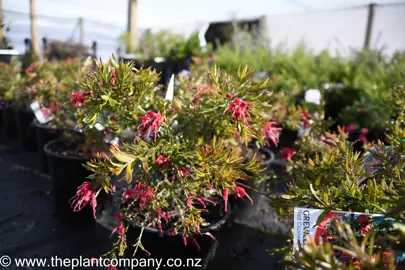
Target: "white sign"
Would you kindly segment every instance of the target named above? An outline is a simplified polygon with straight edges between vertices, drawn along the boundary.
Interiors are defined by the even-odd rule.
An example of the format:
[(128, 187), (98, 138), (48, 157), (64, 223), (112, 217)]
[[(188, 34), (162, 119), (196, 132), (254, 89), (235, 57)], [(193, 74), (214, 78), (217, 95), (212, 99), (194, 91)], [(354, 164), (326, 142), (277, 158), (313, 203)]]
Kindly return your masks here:
[(38, 102), (34, 102), (30, 104), (30, 107), (34, 113), (37, 120), (40, 124), (45, 124), (51, 121), (52, 120), (52, 116), (50, 116), (46, 117), (41, 109), (40, 105)]
[(174, 73), (171, 77), (169, 82), (167, 91), (165, 99), (171, 101), (173, 100), (174, 94)]
[(207, 46), (207, 42), (205, 38), (205, 35), (210, 25), (210, 23), (205, 23), (201, 29), (200, 30), (198, 35), (200, 43), (200, 46), (203, 47)]
[(306, 91), (305, 96), (305, 101), (319, 105), (321, 100), (321, 94), (319, 90), (317, 89), (309, 89), (311, 90)]

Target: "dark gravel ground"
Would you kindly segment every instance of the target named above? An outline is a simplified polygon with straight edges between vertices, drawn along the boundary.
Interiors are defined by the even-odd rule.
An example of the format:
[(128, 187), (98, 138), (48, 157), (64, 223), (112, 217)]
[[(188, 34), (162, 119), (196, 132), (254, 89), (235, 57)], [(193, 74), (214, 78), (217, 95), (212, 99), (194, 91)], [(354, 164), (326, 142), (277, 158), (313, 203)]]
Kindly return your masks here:
[[(12, 258), (42, 258), (56, 256), (60, 258), (97, 257), (110, 250), (111, 245), (109, 220), (109, 216), (102, 216), (98, 222), (95, 228), (87, 228), (75, 225), (59, 223), (53, 216), (52, 186), (49, 176), (38, 172), (39, 164), (38, 153), (25, 153), (18, 144), (18, 140), (7, 139), (0, 133), (0, 256), (6, 255)], [(281, 224), (276, 221), (273, 213), (269, 209), (262, 197), (256, 205), (255, 211), (248, 217), (238, 219), (223, 231), (215, 259), (210, 266), (210, 269), (233, 270), (284, 269), (278, 262), (280, 258), (269, 256), (266, 250), (278, 246), (280, 241), (285, 241), (283, 236), (277, 237), (267, 235), (258, 229), (263, 224), (273, 230), (280, 226), (285, 230), (289, 225)], [(42, 269), (37, 267), (16, 267), (13, 263), (10, 267), (0, 269)], [(70, 268), (56, 267), (60, 269), (72, 269)]]

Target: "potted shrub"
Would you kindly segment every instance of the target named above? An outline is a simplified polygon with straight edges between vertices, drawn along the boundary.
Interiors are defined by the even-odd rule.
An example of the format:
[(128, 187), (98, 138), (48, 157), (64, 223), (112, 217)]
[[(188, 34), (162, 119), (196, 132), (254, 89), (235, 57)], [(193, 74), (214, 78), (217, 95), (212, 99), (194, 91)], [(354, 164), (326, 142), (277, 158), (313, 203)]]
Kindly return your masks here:
[(36, 138), (36, 133), (34, 123), (35, 116), (30, 106), (35, 101), (38, 96), (49, 93), (56, 83), (56, 80), (53, 73), (53, 66), (47, 62), (39, 63), (41, 62), (35, 62), (23, 71), (24, 73), (23, 82), (22, 86), (16, 89), (14, 98), (15, 102), (15, 115), (19, 137), (20, 142), (24, 150), (33, 151), (37, 151)]
[[(397, 112), (398, 119), (391, 124), (390, 131), (387, 135), (387, 146), (380, 142), (376, 144), (364, 144), (365, 153), (356, 150), (352, 142), (348, 141), (348, 133), (344, 132), (343, 128), (339, 128), (339, 134), (324, 134), (328, 126), (317, 120), (306, 137), (301, 138), (295, 149), (286, 156), (289, 161), (287, 169), (291, 176), (285, 194), (278, 197), (270, 199), (270, 205), (275, 209), (279, 216), (284, 218), (292, 216), (294, 207), (305, 207), (326, 210), (337, 210), (376, 214), (382, 214), (400, 223), (404, 221), (403, 187), (403, 174), (404, 142), (403, 107), (405, 87), (399, 86), (394, 89), (393, 102), (388, 102), (391, 108)], [(288, 264), (294, 269), (313, 269), (328, 262), (331, 269), (381, 269), (381, 264), (386, 269), (397, 269), (403, 260), (404, 249), (394, 244), (393, 239), (400, 240), (392, 229), (380, 231), (375, 224), (362, 224), (361, 233), (348, 225), (332, 224), (330, 228), (336, 230), (336, 237), (322, 242), (310, 240), (303, 246), (292, 253), (289, 247), (287, 252)], [(342, 263), (337, 255), (343, 252), (348, 256), (350, 263)], [(398, 224), (399, 233), (403, 236), (403, 228)], [(399, 249), (399, 253), (393, 253), (392, 250)], [(371, 164), (369, 160), (371, 156), (374, 160)]]
[(91, 66), (91, 60), (83, 61), (77, 58), (73, 59), (68, 58), (67, 60), (53, 63), (55, 66), (53, 71), (56, 78), (56, 82), (47, 92), (43, 92), (36, 97), (35, 101), (37, 101), (39, 109), (42, 113), (44, 121), (35, 121), (37, 142), (37, 145), (40, 156), (40, 168), (42, 172), (47, 173), (49, 172), (47, 161), (47, 156), (44, 150), (45, 144), (52, 140), (59, 138), (65, 130), (68, 133), (75, 129), (77, 125), (76, 107), (66, 104), (66, 103), (71, 97), (72, 94), (80, 91), (79, 83), (83, 78), (87, 71)]
[(19, 69), (17, 61), (13, 61), (11, 64), (1, 63), (0, 68), (0, 75), (1, 79), (0, 92), (1, 120), (6, 136), (10, 138), (15, 138), (18, 133), (13, 110), (14, 101), (16, 89), (20, 87), (21, 81), (20, 69)]
[[(210, 73), (211, 86), (203, 85), (195, 85), (197, 89), (205, 88), (192, 98), (188, 95), (176, 95), (173, 100), (167, 100), (162, 96), (158, 95), (153, 98), (154, 110), (142, 109), (137, 106), (146, 107), (146, 103), (132, 104), (133, 108), (128, 108), (130, 100), (140, 94), (139, 88), (150, 94), (156, 87), (156, 83), (147, 83), (152, 80), (150, 75), (145, 74), (135, 81), (133, 79), (139, 72), (120, 64), (118, 68), (111, 64), (88, 77), (91, 79), (83, 87), (94, 92), (83, 105), (83, 119), (90, 125), (94, 125), (105, 110), (115, 107), (121, 114), (115, 115), (115, 120), (125, 126), (134, 125), (135, 137), (132, 141), (110, 147), (111, 155), (104, 160), (94, 159), (85, 166), (93, 172), (89, 181), (78, 187), (75, 198), (79, 208), (90, 203), (94, 206), (100, 193), (104, 191), (115, 196), (118, 206), (117, 227), (112, 233), (118, 235), (118, 239), (109, 255), (113, 257), (124, 255), (126, 248), (131, 249), (129, 255), (140, 249), (157, 257), (204, 257), (206, 263), (210, 260), (215, 249), (215, 232), (228, 220), (232, 207), (229, 202), (231, 194), (254, 203), (246, 192), (249, 181), (260, 179), (260, 164), (253, 155), (249, 160), (241, 155), (240, 143), (246, 144), (254, 138), (258, 144), (263, 144), (268, 140), (276, 143), (277, 137), (270, 122), (271, 116), (265, 113), (270, 106), (271, 92), (267, 91), (268, 81), (253, 83), (251, 79), (253, 73), (246, 68), (240, 69), (238, 78), (234, 78), (215, 68)], [(99, 78), (107, 76), (110, 69), (115, 69), (116, 83), (119, 87), (117, 92), (108, 87), (100, 87)], [(117, 183), (113, 181), (116, 177), (126, 181)], [(135, 249), (129, 247), (133, 244), (131, 240), (135, 240)], [(137, 252), (138, 256), (145, 255)]]
[[(119, 125), (120, 121), (115, 122), (120, 114), (129, 114), (143, 96), (147, 99), (147, 95), (142, 96), (145, 85), (137, 85), (137, 95), (130, 100), (118, 100), (126, 104), (126, 110), (119, 110), (113, 100), (108, 100), (104, 92), (109, 91), (118, 93), (130, 89), (134, 90), (135, 82), (139, 82), (146, 71), (141, 69), (140, 73), (134, 74), (132, 64), (122, 65), (121, 68), (126, 70), (126, 74), (130, 76), (133, 85), (121, 85), (121, 78), (118, 74), (119, 67), (108, 64), (97, 63), (97, 72), (87, 68), (89, 63), (72, 63), (64, 70), (74, 77), (62, 81), (62, 90), (51, 97), (51, 102), (55, 102), (62, 106), (54, 112), (54, 121), (49, 125), (64, 129), (64, 136), (58, 139), (50, 141), (45, 145), (44, 150), (47, 155), (49, 168), (54, 187), (55, 211), (58, 218), (63, 221), (71, 221), (94, 225), (94, 218), (86, 212), (72, 213), (70, 205), (74, 202), (69, 198), (76, 192), (76, 187), (84, 183), (91, 172), (81, 165), (96, 157), (104, 158), (108, 148), (108, 143), (116, 136), (122, 133), (124, 125)], [(90, 108), (90, 104), (104, 106), (106, 99), (111, 108), (103, 110), (93, 119), (88, 119), (88, 113), (85, 109)], [(158, 78), (157, 74), (153, 72), (155, 80), (149, 83), (156, 86)], [(68, 99), (65, 103), (59, 103), (66, 95), (69, 90)], [(127, 123), (132, 123), (131, 119), (123, 117)], [(89, 125), (90, 120), (95, 123)], [(76, 86), (72, 87), (73, 80)], [(149, 104), (153, 103), (149, 99)]]

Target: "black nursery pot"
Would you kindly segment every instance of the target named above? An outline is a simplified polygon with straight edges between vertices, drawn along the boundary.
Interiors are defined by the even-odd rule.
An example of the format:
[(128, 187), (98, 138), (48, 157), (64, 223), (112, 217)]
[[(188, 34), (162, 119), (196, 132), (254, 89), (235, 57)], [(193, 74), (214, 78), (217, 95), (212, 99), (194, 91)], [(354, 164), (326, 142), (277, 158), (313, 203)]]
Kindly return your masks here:
[(40, 123), (35, 122), (36, 130), (37, 148), (39, 152), (40, 164), (40, 168), (41, 172), (46, 173), (50, 172), (49, 171), (47, 157), (47, 155), (44, 150), (44, 146), (49, 142), (57, 139), (62, 135), (63, 131), (59, 129), (55, 129), (50, 127), (46, 125), (38, 124)]
[(12, 139), (16, 138), (18, 135), (18, 131), (17, 126), (16, 119), (14, 115), (14, 110), (12, 106), (8, 105), (7, 105), (3, 107), (2, 113), (3, 127), (5, 135), (9, 138)]
[(81, 165), (90, 160), (90, 157), (71, 156), (62, 154), (65, 150), (75, 149), (74, 144), (66, 140), (59, 139), (57, 140), (53, 140), (44, 145), (44, 150), (48, 159), (48, 165), (53, 187), (53, 193), (55, 217), (62, 222), (72, 223), (78, 223), (88, 225), (95, 225), (95, 221), (93, 216), (92, 207), (89, 205), (85, 207), (79, 212), (74, 212), (69, 200), (76, 194), (78, 186), (87, 181), (86, 177), (90, 175), (90, 172)]
[[(244, 188), (247, 194), (252, 200), (253, 205), (247, 197), (239, 198), (234, 196), (230, 196), (229, 200), (234, 207), (233, 218), (238, 221), (248, 221), (261, 210), (258, 206), (259, 206), (264, 198), (261, 194), (265, 193), (268, 180), (264, 180), (259, 185), (255, 186), (251, 182), (245, 183), (253, 189)], [(262, 162), (263, 167), (264, 165), (269, 169), (271, 165), (275, 158), (274, 153), (270, 149), (263, 147), (260, 152), (264, 153), (267, 159)]]
[[(162, 263), (165, 263), (167, 259), (177, 259), (181, 259), (183, 267), (175, 267), (182, 269), (207, 269), (212, 260), (214, 259), (218, 245), (212, 238), (206, 235), (196, 235), (195, 237), (200, 247), (200, 252), (195, 244), (189, 240), (187, 246), (185, 246), (181, 235), (173, 236), (169, 236), (167, 232), (164, 232), (162, 236), (160, 231), (153, 228), (145, 227), (142, 236), (141, 241), (146, 250), (150, 252), (152, 258), (163, 259)], [(214, 223), (205, 229), (201, 229), (201, 233), (210, 232), (220, 244), (220, 232), (231, 216), (231, 205), (228, 203), (228, 211), (224, 214), (220, 220)], [(129, 224), (126, 236), (128, 248), (126, 252), (126, 257), (132, 257), (134, 252), (133, 244), (135, 243), (141, 231), (141, 227), (139, 225), (126, 221), (127, 225)], [(147, 257), (149, 256), (144, 252), (139, 247), (135, 256), (136, 258)], [(156, 269), (156, 265), (155, 267), (147, 268), (145, 269)]]
[(15, 116), (18, 132), (20, 143), (24, 150), (33, 152), (37, 151), (36, 129), (34, 123), (34, 119), (35, 117), (33, 112), (22, 110), (15, 110)]

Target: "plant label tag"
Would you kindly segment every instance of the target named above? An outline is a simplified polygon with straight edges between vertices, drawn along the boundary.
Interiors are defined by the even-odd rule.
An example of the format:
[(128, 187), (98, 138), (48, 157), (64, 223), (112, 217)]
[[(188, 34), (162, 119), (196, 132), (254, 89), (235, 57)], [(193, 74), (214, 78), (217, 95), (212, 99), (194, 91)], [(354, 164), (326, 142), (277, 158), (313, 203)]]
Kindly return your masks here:
[(169, 82), (167, 91), (165, 99), (171, 101), (173, 101), (174, 93), (174, 74), (172, 74), (172, 75)]
[(200, 48), (201, 46), (202, 48), (206, 46), (207, 46), (207, 42), (205, 36), (206, 33), (209, 28), (210, 24), (211, 23), (204, 23), (204, 24), (200, 30), (198, 34), (200, 44)]
[(104, 129), (103, 125), (99, 124), (101, 123), (97, 123), (93, 126), (99, 131), (105, 130)]
[(46, 116), (42, 110), (41, 111), (40, 105), (38, 102), (34, 102), (30, 104), (30, 107), (32, 111), (33, 111), (35, 116), (37, 120), (40, 124), (45, 124), (51, 121), (52, 120), (52, 116)]
[(313, 103), (317, 105), (320, 105), (321, 98), (321, 94), (319, 90), (317, 89), (311, 89), (305, 92), (305, 101), (309, 103)]

